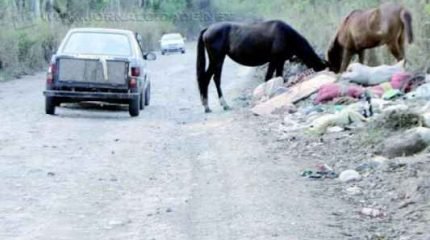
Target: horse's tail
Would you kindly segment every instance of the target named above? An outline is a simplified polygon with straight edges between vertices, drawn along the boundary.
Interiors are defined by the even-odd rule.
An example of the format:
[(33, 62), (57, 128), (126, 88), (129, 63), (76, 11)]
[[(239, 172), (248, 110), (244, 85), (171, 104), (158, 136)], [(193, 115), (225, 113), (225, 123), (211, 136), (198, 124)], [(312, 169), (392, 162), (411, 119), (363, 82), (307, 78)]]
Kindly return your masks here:
[(408, 10), (404, 9), (401, 13), (401, 19), (404, 25), (404, 29), (406, 32), (404, 33), (407, 38), (409, 44), (413, 43), (414, 39), (414, 36), (412, 24), (412, 15)]
[(197, 46), (197, 61), (196, 68), (197, 78), (199, 89), (201, 96), (202, 96), (204, 89), (204, 80), (206, 69), (205, 47), (203, 39), (203, 35), (206, 31), (208, 29), (203, 29), (205, 30), (202, 30), (199, 36)]

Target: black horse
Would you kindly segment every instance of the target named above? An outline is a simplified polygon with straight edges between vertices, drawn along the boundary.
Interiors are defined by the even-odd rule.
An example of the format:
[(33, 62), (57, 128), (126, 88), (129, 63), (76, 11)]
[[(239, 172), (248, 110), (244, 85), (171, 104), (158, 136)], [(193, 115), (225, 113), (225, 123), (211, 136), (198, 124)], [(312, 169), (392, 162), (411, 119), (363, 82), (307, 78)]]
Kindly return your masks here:
[[(246, 25), (235, 23), (217, 23), (202, 31), (198, 39), (197, 68), (197, 79), (202, 102), (207, 113), (211, 111), (208, 105), (208, 87), (213, 75), (221, 105), (226, 110), (230, 109), (223, 97), (221, 86), (221, 76), (223, 64), (226, 56), (228, 56), (236, 62), (243, 65), (254, 67), (269, 63), (268, 71), (266, 77), (266, 81), (272, 78), (275, 71), (277, 76), (282, 76), (285, 62), (295, 56), (299, 59), (306, 65), (316, 71), (324, 70), (327, 66), (326, 61), (321, 59), (315, 52), (307, 40), (289, 25), (281, 21), (269, 21), (250, 25)], [(206, 71), (206, 64), (205, 49), (207, 50), (209, 58), (209, 66)]]

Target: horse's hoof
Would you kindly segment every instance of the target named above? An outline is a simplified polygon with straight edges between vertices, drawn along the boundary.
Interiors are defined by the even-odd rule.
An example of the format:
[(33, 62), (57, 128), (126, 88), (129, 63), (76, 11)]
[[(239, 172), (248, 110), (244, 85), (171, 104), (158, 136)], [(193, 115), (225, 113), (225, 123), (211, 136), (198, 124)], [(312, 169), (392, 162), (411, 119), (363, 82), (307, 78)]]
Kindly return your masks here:
[(205, 113), (211, 113), (212, 112), (211, 109), (205, 109)]
[(233, 109), (229, 106), (224, 106), (223, 109), (224, 107), (224, 111), (229, 111)]

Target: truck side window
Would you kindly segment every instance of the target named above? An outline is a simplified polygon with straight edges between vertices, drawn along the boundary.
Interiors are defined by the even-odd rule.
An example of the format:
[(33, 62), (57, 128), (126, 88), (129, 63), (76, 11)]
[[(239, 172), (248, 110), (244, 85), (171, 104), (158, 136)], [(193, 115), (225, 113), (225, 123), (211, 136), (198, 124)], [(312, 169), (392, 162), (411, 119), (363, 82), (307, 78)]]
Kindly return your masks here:
[(144, 54), (143, 45), (143, 40), (142, 36), (138, 33), (136, 33), (136, 39), (139, 45), (140, 49), (142, 53), (143, 54)]

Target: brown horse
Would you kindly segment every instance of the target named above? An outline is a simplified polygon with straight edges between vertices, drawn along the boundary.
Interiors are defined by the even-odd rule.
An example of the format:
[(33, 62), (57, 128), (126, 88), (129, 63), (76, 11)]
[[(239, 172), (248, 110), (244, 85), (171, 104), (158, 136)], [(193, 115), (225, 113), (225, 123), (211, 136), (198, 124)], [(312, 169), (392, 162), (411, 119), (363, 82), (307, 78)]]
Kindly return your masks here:
[(410, 12), (401, 5), (394, 3), (384, 3), (378, 8), (367, 10), (356, 10), (352, 12), (344, 19), (335, 36), (328, 50), (327, 57), (330, 64), (330, 69), (335, 72), (344, 72), (347, 68), (354, 54), (358, 54), (360, 63), (364, 63), (364, 50), (384, 45), (386, 45), (395, 58), (399, 61), (405, 58), (405, 42), (412, 43), (414, 38), (412, 26), (412, 16)]

